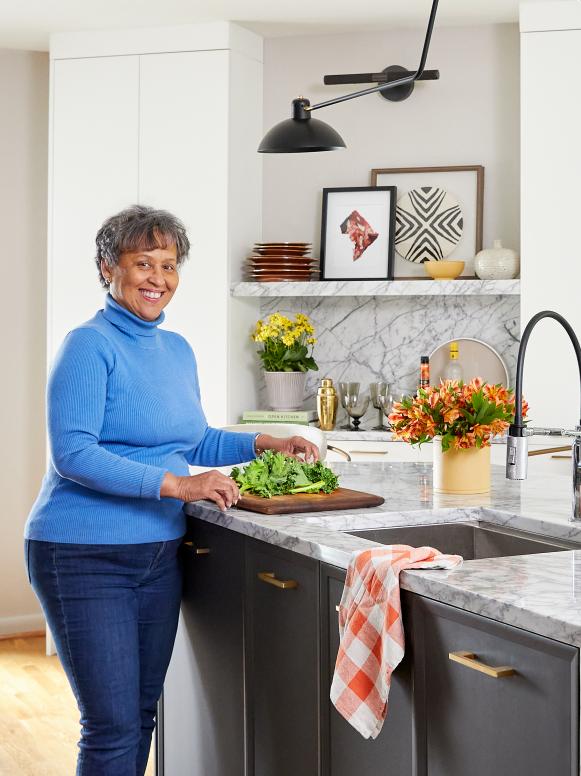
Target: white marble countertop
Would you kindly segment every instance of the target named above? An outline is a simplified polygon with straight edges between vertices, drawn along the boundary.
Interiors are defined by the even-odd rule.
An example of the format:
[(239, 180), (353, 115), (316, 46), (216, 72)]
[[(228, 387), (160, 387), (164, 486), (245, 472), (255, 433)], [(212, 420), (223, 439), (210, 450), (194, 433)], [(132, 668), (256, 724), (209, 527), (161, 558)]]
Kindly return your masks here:
[(411, 571), (402, 573), (401, 584), (404, 589), (576, 646), (581, 647), (581, 523), (570, 523), (571, 479), (565, 475), (536, 473), (524, 482), (507, 482), (502, 467), (493, 467), (493, 487), (491, 493), (483, 496), (452, 496), (433, 493), (431, 465), (419, 463), (334, 463), (329, 465), (340, 477), (340, 485), (381, 495), (386, 499), (382, 506), (369, 509), (268, 516), (232, 508), (223, 513), (210, 502), (187, 503), (184, 508), (186, 513), (256, 538), (343, 568), (347, 567), (351, 552), (377, 544), (344, 532), (369, 528), (465, 521), (482, 521), (580, 543), (580, 549), (513, 557), (466, 561), (460, 569), (449, 571)]

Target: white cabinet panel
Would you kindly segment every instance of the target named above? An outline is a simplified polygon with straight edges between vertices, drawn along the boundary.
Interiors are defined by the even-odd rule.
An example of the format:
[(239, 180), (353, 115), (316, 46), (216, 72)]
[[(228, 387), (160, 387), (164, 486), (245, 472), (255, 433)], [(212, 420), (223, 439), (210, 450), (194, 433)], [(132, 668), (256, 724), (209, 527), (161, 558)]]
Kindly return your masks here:
[(51, 86), (52, 138), (50, 192), (48, 280), (48, 359), (52, 359), (63, 338), (69, 330), (90, 317), (102, 306), (104, 293), (99, 284), (94, 258), (95, 250), (94, 237), (103, 219), (138, 200), (138, 58), (132, 56), (91, 59), (54, 61)]
[(204, 406), (211, 425), (222, 425), (226, 422), (227, 392), (226, 355), (229, 290), (227, 258), (228, 238), (228, 133), (229, 55), (228, 51), (204, 51), (140, 56), (140, 128), (139, 199), (141, 203), (170, 210), (184, 221), (192, 244), (190, 259), (182, 268), (180, 286), (166, 313), (166, 328), (180, 332), (196, 351)]
[[(523, 328), (534, 313), (549, 309), (561, 313), (581, 336), (581, 306), (578, 301), (581, 284), (581, 262), (579, 258), (579, 197), (578, 172), (581, 167), (581, 145), (578, 140), (581, 121), (581, 103), (577, 96), (577, 76), (581, 63), (581, 30), (567, 30), (525, 33), (521, 35), (522, 143), (522, 240), (521, 320)], [(574, 353), (566, 333), (553, 321), (541, 321), (533, 333), (527, 352), (524, 382), (524, 392), (531, 408), (530, 416), (534, 425), (573, 426), (579, 419), (579, 378)]]

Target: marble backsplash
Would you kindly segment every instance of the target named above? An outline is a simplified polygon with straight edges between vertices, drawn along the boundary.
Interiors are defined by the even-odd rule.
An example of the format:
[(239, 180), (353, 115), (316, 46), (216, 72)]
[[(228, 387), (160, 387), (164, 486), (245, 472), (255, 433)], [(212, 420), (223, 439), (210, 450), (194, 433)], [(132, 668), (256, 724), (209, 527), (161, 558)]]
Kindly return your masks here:
[[(370, 382), (384, 380), (401, 389), (415, 389), (418, 380), (420, 356), (429, 354), (441, 344), (452, 339), (463, 337), (479, 339), (493, 347), (505, 360), (513, 386), (519, 341), (520, 323), (519, 319), (520, 307), (518, 296), (433, 296), (388, 298), (364, 296), (358, 297), (265, 297), (261, 299), (261, 319), (276, 311), (291, 314), (302, 312), (310, 316), (315, 327), (317, 339), (314, 355), (320, 370), (308, 372), (304, 406), (314, 409), (316, 392), (322, 377), (329, 376), (335, 381), (358, 381), (366, 393)], [(366, 427), (376, 420), (376, 412), (371, 406), (361, 424)], [(258, 406), (267, 407), (264, 382), (261, 376)]]

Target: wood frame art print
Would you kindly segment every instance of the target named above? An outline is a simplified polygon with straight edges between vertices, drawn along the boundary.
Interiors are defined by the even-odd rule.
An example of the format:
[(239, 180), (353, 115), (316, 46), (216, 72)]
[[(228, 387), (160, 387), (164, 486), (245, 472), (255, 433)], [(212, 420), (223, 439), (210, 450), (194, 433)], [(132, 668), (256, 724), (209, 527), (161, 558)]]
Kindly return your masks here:
[(423, 262), (429, 260), (464, 260), (465, 266), (462, 277), (474, 278), (474, 256), (482, 247), (484, 184), (484, 168), (480, 165), (392, 168), (376, 168), (371, 170), (371, 185), (381, 188), (388, 184), (397, 187), (396, 220), (394, 234), (394, 257), (393, 266), (395, 279), (427, 279), (427, 274), (422, 266)]
[(323, 188), (320, 260), (321, 280), (393, 280), (396, 191), (394, 186)]

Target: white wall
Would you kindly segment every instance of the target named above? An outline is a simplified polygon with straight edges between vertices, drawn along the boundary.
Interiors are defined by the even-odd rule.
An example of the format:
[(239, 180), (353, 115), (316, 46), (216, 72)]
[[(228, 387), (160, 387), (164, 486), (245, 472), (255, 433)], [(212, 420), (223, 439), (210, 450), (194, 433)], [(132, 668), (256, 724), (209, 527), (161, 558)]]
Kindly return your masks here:
[[(370, 170), (375, 167), (481, 164), (485, 165), (484, 245), (500, 236), (508, 246), (519, 247), (519, 37), (517, 24), (458, 28), (436, 26), (427, 65), (440, 71), (440, 81), (419, 83), (410, 99), (392, 104), (375, 94), (316, 111), (315, 117), (330, 123), (343, 137), (348, 149), (326, 153), (264, 156), (263, 240), (312, 240), (317, 254), (320, 237), (321, 190), (325, 187), (370, 185)], [(323, 86), (323, 74), (378, 71), (393, 63), (414, 68), (418, 61), (425, 30), (418, 29), (387, 32), (266, 39), (264, 51), (264, 130), (290, 115), (290, 101), (301, 94), (315, 103), (364, 86)]]
[(48, 55), (44, 53), (0, 50), (0, 93), (2, 97), (2, 120), (0, 124), (0, 230), (2, 236), (2, 284), (4, 311), (1, 331), (3, 367), (0, 383), (0, 404), (2, 408), (2, 444), (0, 448), (0, 489), (2, 501), (2, 517), (0, 551), (1, 584), (0, 591), (0, 634), (32, 630), (44, 626), (39, 607), (26, 578), (23, 557), (23, 526), (38, 491), (45, 467), (45, 430), (44, 407), (45, 373), (45, 314), (48, 111)]

